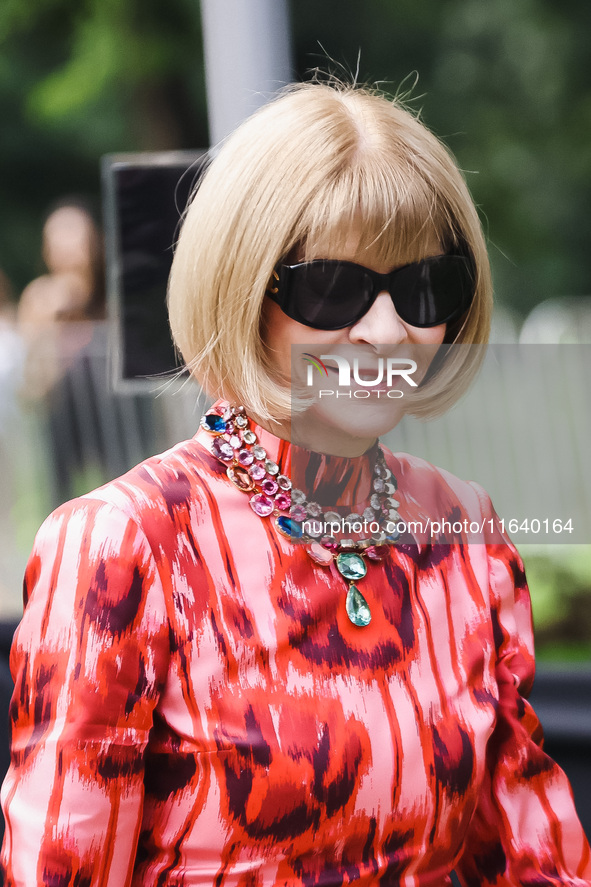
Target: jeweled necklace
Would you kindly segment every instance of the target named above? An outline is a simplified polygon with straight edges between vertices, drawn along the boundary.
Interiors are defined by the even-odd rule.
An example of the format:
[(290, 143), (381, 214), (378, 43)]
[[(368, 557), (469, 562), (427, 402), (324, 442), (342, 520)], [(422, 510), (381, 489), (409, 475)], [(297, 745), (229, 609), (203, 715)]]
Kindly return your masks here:
[(254, 512), (261, 518), (273, 516), (277, 530), (292, 541), (306, 543), (309, 556), (315, 563), (328, 567), (334, 562), (337, 570), (347, 583), (346, 610), (349, 620), (358, 627), (367, 626), (372, 619), (368, 603), (356, 584), (367, 575), (367, 561), (382, 561), (399, 537), (399, 532), (388, 532), (387, 524), (399, 520), (398, 501), (392, 496), (398, 487), (380, 448), (375, 462), (370, 505), (360, 514), (341, 515), (338, 511), (323, 511), (318, 503), (307, 500), (305, 493), (292, 487), (291, 479), (280, 470), (261, 445), (243, 406), (211, 409), (201, 420), (201, 427), (214, 436), (211, 451), (225, 466), (228, 478), (240, 491), (251, 494), (249, 501)]

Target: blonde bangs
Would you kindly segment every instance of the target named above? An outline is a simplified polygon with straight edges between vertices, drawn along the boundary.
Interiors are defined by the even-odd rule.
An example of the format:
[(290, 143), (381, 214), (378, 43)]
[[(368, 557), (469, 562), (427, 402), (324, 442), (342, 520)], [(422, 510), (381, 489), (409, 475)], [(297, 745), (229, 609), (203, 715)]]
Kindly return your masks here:
[(330, 185), (315, 194), (302, 220), (303, 260), (351, 251), (351, 235), (355, 233), (354, 260), (367, 265), (377, 264), (393, 267), (421, 260), (432, 250), (434, 241), (439, 242), (443, 252), (449, 248), (450, 232), (446, 228), (443, 211), (437, 205), (436, 196), (420, 180), (398, 187), (387, 174), (388, 170), (358, 168), (347, 172), (341, 181)]

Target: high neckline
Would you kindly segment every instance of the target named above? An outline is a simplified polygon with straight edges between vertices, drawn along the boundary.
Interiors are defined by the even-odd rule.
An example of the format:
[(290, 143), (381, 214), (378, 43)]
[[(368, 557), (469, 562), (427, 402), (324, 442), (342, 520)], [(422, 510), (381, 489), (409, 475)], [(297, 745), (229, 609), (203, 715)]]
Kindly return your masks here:
[[(378, 441), (362, 455), (354, 457), (341, 456), (319, 453), (291, 443), (267, 430), (253, 421), (249, 420), (260, 445), (266, 450), (268, 457), (278, 464), (281, 472), (291, 478), (294, 487), (303, 491), (309, 501), (315, 501), (324, 508), (347, 508), (352, 512), (361, 513), (367, 505), (372, 492), (375, 465), (379, 450)], [(212, 436), (201, 429), (196, 437), (211, 453)], [(217, 401), (211, 409), (217, 411), (228, 406), (227, 402)]]

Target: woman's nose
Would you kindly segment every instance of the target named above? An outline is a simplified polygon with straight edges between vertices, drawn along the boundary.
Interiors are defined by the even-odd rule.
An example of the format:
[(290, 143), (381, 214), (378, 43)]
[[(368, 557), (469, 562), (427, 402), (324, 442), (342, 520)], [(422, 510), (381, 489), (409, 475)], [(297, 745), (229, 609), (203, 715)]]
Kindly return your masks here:
[(400, 344), (408, 341), (408, 329), (397, 313), (390, 295), (387, 291), (380, 292), (375, 301), (367, 313), (349, 329), (349, 338), (352, 343), (367, 343), (373, 345)]

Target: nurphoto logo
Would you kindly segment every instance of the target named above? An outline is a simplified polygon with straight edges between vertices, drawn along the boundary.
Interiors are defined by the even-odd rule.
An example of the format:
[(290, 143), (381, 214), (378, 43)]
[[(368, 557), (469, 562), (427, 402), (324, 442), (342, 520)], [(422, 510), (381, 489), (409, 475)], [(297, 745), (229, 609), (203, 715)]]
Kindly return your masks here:
[[(417, 362), (408, 358), (380, 357), (369, 365), (362, 365), (359, 358), (355, 357), (352, 361), (340, 354), (323, 354), (319, 356), (309, 353), (304, 353), (301, 358), (307, 362), (307, 387), (314, 387), (314, 369), (322, 377), (327, 378), (336, 375), (336, 382), (339, 388), (350, 389), (349, 391), (340, 391), (332, 389), (320, 389), (318, 393), (319, 398), (331, 396), (351, 396), (365, 398), (373, 396), (385, 396), (399, 399), (405, 395), (402, 389), (394, 387), (403, 381), (408, 385), (416, 388), (419, 384), (411, 377), (417, 370)], [(325, 361), (332, 361), (336, 367), (326, 365)], [(352, 389), (353, 384), (360, 387), (356, 389)]]

